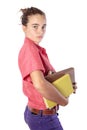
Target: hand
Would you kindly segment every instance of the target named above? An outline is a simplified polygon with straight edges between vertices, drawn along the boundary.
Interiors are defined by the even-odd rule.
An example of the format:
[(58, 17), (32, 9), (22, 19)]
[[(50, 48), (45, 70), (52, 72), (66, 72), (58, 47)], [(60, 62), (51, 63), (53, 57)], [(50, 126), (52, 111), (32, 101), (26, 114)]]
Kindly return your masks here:
[(77, 82), (73, 83), (73, 87), (74, 91), (73, 93), (76, 93), (77, 85), (76, 87), (76, 83)]
[(48, 73), (48, 76), (50, 74), (54, 74), (55, 72), (50, 70)]

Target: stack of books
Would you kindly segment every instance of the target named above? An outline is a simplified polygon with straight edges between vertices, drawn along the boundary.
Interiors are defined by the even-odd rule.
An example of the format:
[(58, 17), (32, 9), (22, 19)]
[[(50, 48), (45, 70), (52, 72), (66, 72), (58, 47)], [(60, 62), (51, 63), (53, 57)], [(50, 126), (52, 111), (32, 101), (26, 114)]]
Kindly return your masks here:
[[(70, 67), (72, 68), (65, 69), (61, 71), (57, 72), (56, 73), (47, 75), (45, 78), (54, 85), (54, 88), (55, 86), (58, 90), (59, 91), (60, 91), (63, 96), (67, 97), (71, 96), (69, 95), (72, 94), (74, 91), (73, 87), (73, 83), (75, 83), (75, 77), (74, 68)], [(56, 103), (45, 98), (44, 97), (44, 101), (45, 103), (47, 108), (51, 108), (57, 105), (57, 103)]]

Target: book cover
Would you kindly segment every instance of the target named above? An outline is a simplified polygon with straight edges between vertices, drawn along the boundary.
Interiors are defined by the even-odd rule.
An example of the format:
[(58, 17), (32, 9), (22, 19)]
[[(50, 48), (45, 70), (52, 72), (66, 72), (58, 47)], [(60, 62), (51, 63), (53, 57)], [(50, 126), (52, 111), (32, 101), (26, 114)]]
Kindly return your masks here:
[[(70, 78), (70, 75), (69, 74), (65, 74), (65, 75), (59, 78), (53, 82), (52, 83), (61, 93), (62, 94), (66, 97), (70, 96), (70, 94), (72, 94), (74, 90), (73, 89), (72, 82)], [(57, 103), (56, 103), (45, 98), (44, 97), (44, 101), (47, 107), (47, 108), (51, 108), (57, 105)]]
[(71, 79), (72, 83), (75, 83), (75, 71), (73, 67), (69, 67), (71, 68), (64, 69), (56, 72), (54, 72), (51, 74), (46, 75), (45, 78), (47, 80), (51, 83), (58, 79), (59, 78), (66, 74), (69, 74)]

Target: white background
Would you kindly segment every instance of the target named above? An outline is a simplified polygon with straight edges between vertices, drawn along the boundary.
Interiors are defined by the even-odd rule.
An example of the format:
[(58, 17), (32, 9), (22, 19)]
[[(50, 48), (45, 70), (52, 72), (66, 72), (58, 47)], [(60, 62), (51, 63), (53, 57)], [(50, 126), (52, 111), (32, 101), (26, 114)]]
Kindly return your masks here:
[(18, 64), (18, 53), (23, 43), (24, 37), (24, 35), (21, 29), (20, 20), (20, 14), (19, 12), (20, 8), (35, 6), (41, 9), (46, 13), (47, 19), (47, 29), (46, 34), (41, 44), (43, 46), (47, 49), (47, 52), (49, 56), (50, 60), (54, 67), (57, 71), (65, 68), (72, 67), (70, 66), (75, 67), (75, 73), (77, 85), (78, 87), (77, 94), (72, 94), (70, 97), (69, 101), (69, 105), (65, 107), (60, 107), (59, 113), (59, 117), (65, 130), (87, 130), (87, 91), (86, 93), (87, 87), (87, 57), (87, 46), (86, 48), (87, 40), (87, 5), (86, 0), (58, 0), (60, 1), (54, 0), (18, 0), (13, 0), (15, 1), (10, 0), (6, 1), (7, 0), (3, 0), (0, 4), (0, 129), (5, 130), (29, 130), (29, 129), (25, 123), (23, 117), (24, 108), (25, 108), (27, 102), (27, 98), (23, 95), (22, 90), (21, 76), (19, 71)]

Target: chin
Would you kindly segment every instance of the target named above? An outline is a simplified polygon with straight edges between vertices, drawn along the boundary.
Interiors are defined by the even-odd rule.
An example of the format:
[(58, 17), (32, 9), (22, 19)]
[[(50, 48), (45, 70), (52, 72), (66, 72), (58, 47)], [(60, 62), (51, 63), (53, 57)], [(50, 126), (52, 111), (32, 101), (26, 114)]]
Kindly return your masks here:
[(38, 40), (34, 42), (37, 44), (39, 44), (41, 41), (42, 40)]

